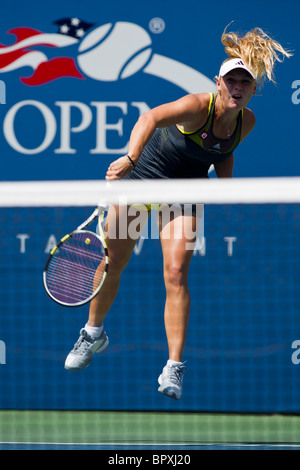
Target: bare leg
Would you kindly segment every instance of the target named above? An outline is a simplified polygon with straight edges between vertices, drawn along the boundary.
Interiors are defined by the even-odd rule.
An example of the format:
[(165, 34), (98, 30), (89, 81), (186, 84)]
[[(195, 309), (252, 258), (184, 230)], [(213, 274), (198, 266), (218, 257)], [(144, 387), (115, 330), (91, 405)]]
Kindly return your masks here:
[[(188, 276), (189, 266), (193, 253), (193, 247), (196, 240), (196, 217), (192, 216), (183, 216), (181, 213), (174, 217), (167, 223), (162, 223), (162, 218), (160, 215), (160, 232), (164, 261), (164, 277), (166, 289), (165, 318), (165, 325), (169, 351), (169, 358), (180, 363), (182, 360), (182, 355), (185, 343), (190, 310), (190, 295), (188, 287)], [(191, 239), (194, 233), (193, 239)]]
[[(106, 242), (108, 247), (109, 259), (109, 263), (108, 274), (104, 284), (98, 295), (91, 301), (90, 306), (88, 326), (100, 326), (114, 301), (118, 291), (122, 272), (129, 261), (133, 250), (138, 238), (141, 233), (148, 218), (148, 211), (143, 212), (135, 211), (125, 206), (112, 206), (108, 212), (106, 223)], [(133, 230), (130, 234), (130, 224), (135, 221), (139, 216), (140, 224), (135, 223), (134, 228), (137, 225), (137, 230)], [(135, 212), (135, 215), (128, 214)]]

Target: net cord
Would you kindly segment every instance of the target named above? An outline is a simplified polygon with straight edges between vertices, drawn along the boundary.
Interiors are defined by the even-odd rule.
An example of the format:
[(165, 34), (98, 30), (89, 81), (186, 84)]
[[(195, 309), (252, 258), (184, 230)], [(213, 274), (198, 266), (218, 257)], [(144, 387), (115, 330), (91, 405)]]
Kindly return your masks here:
[(158, 204), (162, 203), (173, 204), (177, 203), (232, 204), (281, 203), (300, 203), (300, 177), (261, 177), (262, 178), (206, 179), (179, 179), (139, 180), (131, 182), (125, 181), (114, 181), (109, 184), (104, 180), (49, 181), (0, 182), (0, 207), (38, 207), (97, 206), (104, 207), (110, 204)]

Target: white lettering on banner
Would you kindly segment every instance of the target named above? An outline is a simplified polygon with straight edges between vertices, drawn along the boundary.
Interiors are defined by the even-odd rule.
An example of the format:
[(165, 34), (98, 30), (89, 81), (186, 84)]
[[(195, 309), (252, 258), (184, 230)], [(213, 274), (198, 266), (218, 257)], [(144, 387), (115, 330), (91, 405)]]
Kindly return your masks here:
[[(126, 116), (128, 109), (126, 102), (120, 102), (116, 103), (110, 102), (91, 102), (92, 105), (96, 107), (97, 111), (97, 115), (96, 144), (96, 148), (91, 150), (90, 153), (96, 154), (103, 153), (117, 153), (116, 149), (108, 149), (106, 145), (106, 136), (107, 130), (113, 130), (117, 131), (119, 136), (123, 136), (123, 120), (120, 118), (117, 123), (113, 124), (107, 124), (107, 108), (110, 106), (119, 107)], [(125, 153), (128, 146), (126, 143), (126, 146), (118, 150), (119, 153)]]
[(25, 253), (26, 251), (26, 247), (25, 240), (29, 239), (30, 237), (30, 235), (28, 234), (19, 234), (15, 236), (17, 237), (16, 238), (20, 239), (20, 253)]
[[(3, 130), (6, 141), (14, 150), (21, 154), (32, 155), (40, 153), (48, 149), (56, 136), (57, 128), (56, 118), (52, 110), (42, 102), (34, 100), (25, 100), (19, 102), (12, 106), (5, 116), (3, 124)], [(89, 104), (96, 109), (95, 136), (95, 140), (96, 146), (88, 151), (92, 154), (124, 154), (127, 150), (128, 143), (121, 148), (108, 148), (107, 143), (107, 136), (108, 132), (116, 132), (119, 137), (123, 137), (124, 122), (124, 118), (128, 113), (128, 106), (137, 108), (139, 115), (143, 114), (151, 108), (144, 102), (131, 102), (130, 104), (126, 102), (100, 102), (94, 101)], [(77, 101), (58, 101), (54, 103), (60, 110), (60, 146), (53, 152), (59, 154), (76, 154), (77, 150), (71, 146), (71, 133), (77, 133), (78, 134), (88, 129), (93, 121), (93, 114), (91, 108), (87, 104)], [(18, 139), (15, 130), (15, 121), (17, 113), (22, 109), (30, 106), (35, 108), (40, 111), (41, 117), (45, 123), (45, 135), (41, 137), (42, 142), (38, 147), (29, 149), (25, 147)], [(107, 114), (108, 108), (116, 108), (120, 110), (123, 115), (114, 123), (107, 123)], [(80, 123), (76, 126), (72, 126), (72, 114), (75, 110), (81, 114), (81, 118)]]
[(6, 345), (4, 341), (0, 340), (0, 364), (5, 365), (6, 363)]
[(201, 237), (201, 239), (197, 238), (196, 244), (193, 255), (196, 255), (198, 252), (200, 256), (205, 256), (206, 252), (206, 239), (205, 237)]
[(142, 236), (141, 236), (134, 247), (134, 254), (138, 256), (141, 253), (145, 238)]
[[(8, 112), (4, 120), (3, 127), (4, 135), (7, 141), (11, 147), (15, 150), (20, 153), (27, 154), (35, 154), (40, 153), (48, 148), (52, 142), (55, 136), (56, 132), (56, 121), (54, 116), (51, 110), (43, 103), (38, 101), (32, 100), (26, 100), (15, 104)], [(25, 106), (33, 106), (38, 109), (41, 113), (45, 122), (46, 126), (46, 130), (43, 142), (37, 148), (33, 149), (28, 149), (22, 146), (17, 139), (14, 128), (14, 124), (16, 115), (19, 110)]]
[(53, 248), (57, 245), (57, 241), (55, 236), (52, 234), (51, 236), (50, 234), (48, 241), (46, 245), (45, 252), (45, 253), (49, 254)]
[(227, 242), (227, 254), (230, 258), (233, 254), (233, 242), (235, 242), (237, 240), (236, 237), (224, 237), (224, 241)]
[[(205, 236), (200, 238), (202, 239), (197, 239), (193, 254), (194, 256), (199, 255), (202, 257), (206, 256), (206, 245), (207, 245)], [(26, 241), (30, 238), (30, 234), (17, 234), (16, 238), (20, 239), (19, 253), (27, 253), (26, 247), (27, 248)], [(52, 249), (57, 245), (57, 240), (56, 235), (52, 234), (49, 236), (45, 246), (44, 253), (49, 254)], [(134, 249), (134, 254), (138, 256), (142, 253), (143, 246), (145, 241), (148, 237), (142, 235), (137, 242)], [(232, 258), (233, 254), (232, 243), (238, 239), (235, 237), (224, 237), (224, 240), (227, 241), (227, 256)], [(150, 239), (156, 239), (155, 236)], [(299, 346), (300, 348), (300, 341)]]
[[(53, 152), (58, 153), (62, 153), (69, 154), (76, 153), (76, 150), (70, 147), (70, 142), (71, 132), (78, 133), (83, 131), (88, 128), (91, 123), (92, 119), (92, 113), (89, 107), (85, 104), (80, 102), (71, 101), (69, 102), (55, 102), (55, 105), (60, 106), (61, 110), (61, 147)], [(71, 107), (78, 108), (81, 112), (82, 119), (80, 124), (76, 127), (71, 127)]]

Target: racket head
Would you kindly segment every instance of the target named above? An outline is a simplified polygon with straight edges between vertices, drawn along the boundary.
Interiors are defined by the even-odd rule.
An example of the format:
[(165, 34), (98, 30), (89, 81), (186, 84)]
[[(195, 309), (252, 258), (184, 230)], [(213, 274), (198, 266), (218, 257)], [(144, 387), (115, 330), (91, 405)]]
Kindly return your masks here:
[(103, 238), (95, 233), (87, 230), (77, 230), (61, 239), (58, 245), (52, 250), (45, 267), (43, 274), (43, 280), (46, 291), (51, 298), (60, 305), (72, 307), (84, 305), (94, 298), (98, 293), (103, 285), (107, 275), (109, 261), (107, 248)]

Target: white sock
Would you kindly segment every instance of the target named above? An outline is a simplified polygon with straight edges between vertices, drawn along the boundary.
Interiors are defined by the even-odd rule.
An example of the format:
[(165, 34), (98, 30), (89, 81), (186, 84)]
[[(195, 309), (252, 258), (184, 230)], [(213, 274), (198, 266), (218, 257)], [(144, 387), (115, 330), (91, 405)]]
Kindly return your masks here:
[(177, 365), (181, 364), (181, 362), (179, 362), (172, 360), (168, 360), (167, 363), (168, 366)]
[(87, 324), (86, 324), (84, 328), (89, 335), (94, 339), (100, 336), (103, 330), (103, 325), (102, 325), (98, 327), (93, 327)]

